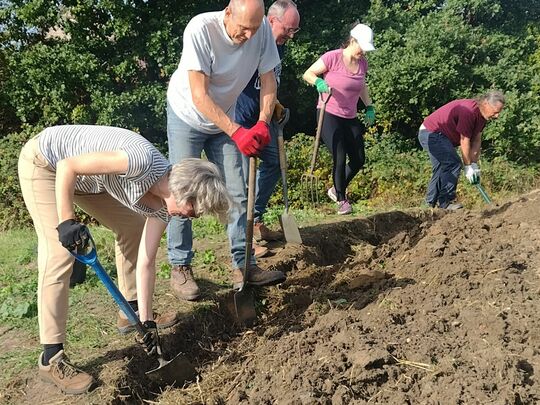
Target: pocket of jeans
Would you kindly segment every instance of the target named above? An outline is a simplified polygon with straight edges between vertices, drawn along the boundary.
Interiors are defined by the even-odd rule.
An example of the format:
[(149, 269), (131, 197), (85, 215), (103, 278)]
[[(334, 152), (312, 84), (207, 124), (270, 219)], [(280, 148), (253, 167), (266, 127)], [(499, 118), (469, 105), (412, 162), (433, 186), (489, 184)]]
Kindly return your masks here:
[(43, 168), (52, 168), (49, 163), (40, 151), (34, 156), (33, 163), (36, 167)]

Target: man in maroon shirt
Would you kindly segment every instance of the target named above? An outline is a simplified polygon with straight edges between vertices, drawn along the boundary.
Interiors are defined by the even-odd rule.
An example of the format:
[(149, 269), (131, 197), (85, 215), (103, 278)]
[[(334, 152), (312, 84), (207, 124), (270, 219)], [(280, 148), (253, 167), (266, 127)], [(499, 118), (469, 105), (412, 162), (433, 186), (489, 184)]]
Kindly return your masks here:
[(461, 204), (455, 202), (457, 184), (461, 168), (461, 160), (458, 155), (455, 148), (460, 145), (466, 177), (472, 185), (480, 180), (480, 171), (478, 164), (481, 146), (481, 133), (487, 121), (498, 117), (504, 105), (504, 96), (501, 92), (493, 90), (475, 99), (461, 99), (452, 101), (439, 108), (425, 119), (419, 130), (418, 136), (421, 146), (428, 152), (432, 165), (432, 176), (428, 186), (426, 201), (430, 206), (434, 207), (438, 204), (440, 208), (454, 210), (462, 208)]

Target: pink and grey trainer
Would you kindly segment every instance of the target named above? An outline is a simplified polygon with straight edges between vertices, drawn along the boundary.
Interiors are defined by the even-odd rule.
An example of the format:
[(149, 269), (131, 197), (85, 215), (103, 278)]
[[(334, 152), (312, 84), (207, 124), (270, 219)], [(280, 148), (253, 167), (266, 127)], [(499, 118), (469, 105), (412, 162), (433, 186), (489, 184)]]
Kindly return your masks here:
[(337, 213), (340, 215), (346, 215), (351, 213), (352, 211), (352, 207), (348, 200), (344, 200), (342, 201), (338, 201), (337, 204), (338, 204), (338, 208)]

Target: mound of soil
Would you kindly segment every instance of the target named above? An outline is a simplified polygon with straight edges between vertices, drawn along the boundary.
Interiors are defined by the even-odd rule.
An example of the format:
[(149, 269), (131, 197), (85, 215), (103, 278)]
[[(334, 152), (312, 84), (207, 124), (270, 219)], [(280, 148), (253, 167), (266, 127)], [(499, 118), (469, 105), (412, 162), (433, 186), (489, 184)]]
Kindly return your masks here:
[(276, 256), (274, 266), (288, 271), (288, 280), (282, 288), (269, 290), (262, 301), (267, 303), (260, 326), (228, 345), (217, 363), (208, 366), (198, 387), (167, 393), (161, 399), (181, 402), (256, 404), (540, 404), (540, 388), (537, 374), (540, 367), (539, 277), (540, 273), (540, 192), (534, 192), (515, 201), (480, 212), (463, 211), (445, 214), (438, 211), (413, 213), (393, 212), (374, 216), (368, 219), (320, 226), (304, 230), (305, 246), (294, 251), (287, 247)]
[[(540, 336), (540, 190), (510, 202), (480, 211), (443, 212), (439, 210), (391, 212), (362, 219), (319, 225), (302, 229), (303, 246), (273, 245), (275, 255), (262, 263), (266, 266), (287, 271), (288, 279), (283, 285), (261, 291), (258, 300), (259, 323), (247, 331), (233, 325), (223, 306), (211, 306), (206, 310), (186, 316), (182, 324), (164, 336), (164, 346), (187, 354), (200, 371), (201, 379), (188, 387), (160, 390), (143, 375), (151, 367), (146, 356), (135, 346), (111, 351), (92, 361), (99, 369), (94, 373), (103, 386), (77, 402), (108, 403), (251, 404), (539, 404)], [(26, 392), (25, 399), (39, 397), (33, 378), (16, 388)], [(226, 249), (223, 245), (223, 258), (228, 261)]]

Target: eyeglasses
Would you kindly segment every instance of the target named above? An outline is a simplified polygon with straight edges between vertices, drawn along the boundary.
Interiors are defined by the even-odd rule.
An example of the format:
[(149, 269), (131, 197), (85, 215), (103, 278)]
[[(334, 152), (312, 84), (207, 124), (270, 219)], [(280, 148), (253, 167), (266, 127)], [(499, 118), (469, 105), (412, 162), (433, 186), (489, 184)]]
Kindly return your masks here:
[(287, 34), (289, 35), (293, 35), (299, 32), (300, 28), (300, 27), (293, 28), (291, 27), (286, 27), (281, 20), (277, 17), (275, 17), (283, 26), (285, 29)]

